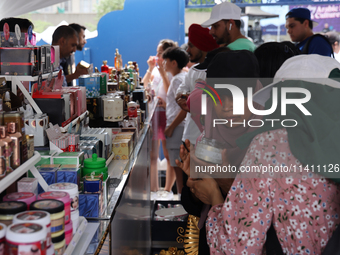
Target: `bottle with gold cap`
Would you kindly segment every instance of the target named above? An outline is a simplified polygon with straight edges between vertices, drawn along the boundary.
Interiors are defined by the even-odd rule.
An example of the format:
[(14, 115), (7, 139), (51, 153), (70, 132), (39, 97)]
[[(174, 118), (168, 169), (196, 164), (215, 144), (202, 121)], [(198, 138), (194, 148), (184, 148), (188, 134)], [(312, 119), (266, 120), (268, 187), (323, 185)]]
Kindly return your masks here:
[(5, 144), (5, 152), (4, 152), (6, 164), (6, 171), (7, 173), (11, 173), (14, 169), (12, 168), (13, 160), (12, 154), (13, 152), (13, 143), (12, 139), (7, 136), (7, 127), (5, 126), (0, 126), (0, 141), (4, 142)]
[(119, 53), (118, 48), (116, 48), (114, 63), (115, 63), (114, 65), (116, 69), (117, 70), (121, 70), (123, 66), (122, 58), (120, 54)]
[(18, 124), (14, 122), (10, 122), (7, 126), (8, 132), (8, 136), (13, 142), (13, 152), (12, 156), (13, 158), (12, 162), (13, 162), (12, 168), (15, 169), (20, 166), (21, 162), (22, 142), (22, 136), (20, 132), (18, 132)]
[(101, 67), (101, 72), (109, 73), (109, 68), (107, 64), (107, 60), (105, 60), (104, 59), (103, 64)]
[(0, 142), (0, 179), (1, 179), (6, 176), (6, 160), (5, 156), (6, 151), (5, 150), (6, 146), (5, 142), (1, 141)]

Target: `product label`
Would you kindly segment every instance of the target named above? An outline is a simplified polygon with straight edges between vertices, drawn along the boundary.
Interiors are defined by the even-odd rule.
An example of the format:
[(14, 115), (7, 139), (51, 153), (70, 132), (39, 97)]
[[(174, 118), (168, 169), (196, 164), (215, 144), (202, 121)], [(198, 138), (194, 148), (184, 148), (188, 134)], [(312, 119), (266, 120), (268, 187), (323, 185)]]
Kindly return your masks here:
[(56, 183), (51, 185), (50, 184), (50, 188), (54, 189), (63, 190), (73, 189), (75, 188), (75, 184), (69, 183)]
[(48, 209), (55, 208), (60, 206), (62, 202), (55, 200), (57, 201), (40, 201), (35, 203), (35, 207), (39, 208), (40, 209)]
[(11, 200), (16, 200), (29, 198), (34, 196), (34, 194), (27, 192), (16, 192), (18, 193), (14, 193), (7, 195), (7, 198)]
[(14, 202), (3, 202), (0, 204), (0, 208), (2, 209), (6, 209), (17, 208), (21, 207), (22, 205), (23, 204), (19, 203), (12, 201)]
[[(5, 254), (16, 255), (29, 254), (33, 254), (46, 255), (46, 242), (47, 241), (43, 240), (37, 242), (25, 244), (23, 243), (14, 243), (7, 240), (6, 245), (7, 243), (7, 252), (9, 253), (2, 253)], [(3, 246), (0, 246), (0, 254), (2, 254), (1, 251), (1, 247)]]
[(12, 226), (11, 226), (10, 230), (16, 233), (34, 233), (39, 231), (42, 230), (42, 226), (37, 224), (31, 223), (19, 223), (21, 224), (16, 224)]
[(41, 219), (45, 217), (47, 217), (47, 213), (42, 211), (28, 211), (18, 215), (17, 218), (24, 221), (36, 220)]
[(77, 210), (78, 210), (79, 206), (79, 200), (78, 196), (73, 196), (75, 197), (71, 197), (71, 212)]
[(64, 229), (64, 217), (60, 217), (62, 218), (56, 219), (51, 221), (51, 233), (59, 232), (60, 231)]

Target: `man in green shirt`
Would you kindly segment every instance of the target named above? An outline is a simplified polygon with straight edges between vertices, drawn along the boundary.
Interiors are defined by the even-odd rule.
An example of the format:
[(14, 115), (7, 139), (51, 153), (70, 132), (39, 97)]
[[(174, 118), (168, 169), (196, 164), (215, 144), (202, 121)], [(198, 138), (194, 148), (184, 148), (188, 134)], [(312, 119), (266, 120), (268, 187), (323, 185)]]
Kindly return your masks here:
[(214, 6), (211, 13), (210, 19), (200, 25), (203, 27), (210, 27), (211, 25), (210, 33), (215, 39), (218, 44), (225, 44), (229, 49), (234, 50), (248, 50), (253, 52), (256, 47), (252, 42), (242, 35), (240, 30), (241, 24), (241, 8), (234, 4), (229, 2), (224, 2)]

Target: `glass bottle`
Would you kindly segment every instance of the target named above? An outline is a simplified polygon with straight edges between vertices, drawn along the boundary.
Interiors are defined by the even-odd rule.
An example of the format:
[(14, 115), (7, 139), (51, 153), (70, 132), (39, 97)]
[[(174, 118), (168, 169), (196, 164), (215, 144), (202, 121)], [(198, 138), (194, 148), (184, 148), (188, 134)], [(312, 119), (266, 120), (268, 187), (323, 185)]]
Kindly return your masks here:
[(21, 162), (21, 155), (22, 149), (21, 151), (22, 145), (22, 136), (20, 132), (18, 132), (18, 124), (14, 122), (10, 122), (7, 126), (8, 132), (8, 136), (13, 142), (13, 149), (12, 160), (13, 164), (12, 168), (14, 169), (20, 166)]
[(105, 60), (104, 59), (103, 64), (101, 67), (101, 72), (109, 73), (109, 67), (107, 65), (107, 60)]
[(121, 70), (122, 68), (122, 59), (120, 54), (119, 53), (118, 48), (116, 48), (114, 63), (116, 70)]
[(7, 133), (6, 126), (0, 126), (0, 135), (1, 141), (5, 143), (5, 152), (4, 152), (6, 163), (6, 171), (7, 173), (11, 173), (14, 169), (13, 167), (12, 169), (12, 157), (13, 144), (12, 139), (7, 136)]

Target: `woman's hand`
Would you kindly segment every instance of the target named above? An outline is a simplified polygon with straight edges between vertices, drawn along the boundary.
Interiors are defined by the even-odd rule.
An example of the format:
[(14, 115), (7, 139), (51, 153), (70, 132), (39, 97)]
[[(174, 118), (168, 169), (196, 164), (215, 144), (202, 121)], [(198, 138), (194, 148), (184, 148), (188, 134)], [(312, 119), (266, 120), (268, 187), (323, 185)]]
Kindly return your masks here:
[(169, 126), (165, 129), (164, 134), (166, 137), (171, 137), (173, 133), (174, 129), (170, 126)]
[[(232, 173), (234, 172), (222, 172), (220, 173), (216, 172), (210, 177), (214, 177), (222, 190), (226, 194), (227, 194), (230, 188), (237, 173), (238, 172)], [(216, 164), (206, 162), (197, 158), (195, 154), (195, 149), (192, 149), (190, 157), (192, 171), (196, 171), (196, 166), (203, 167), (207, 167), (208, 170), (208, 166), (216, 167)], [(222, 150), (222, 162), (221, 167), (226, 166), (227, 168), (230, 164), (228, 158), (227, 149)], [(200, 173), (198, 172), (197, 174), (199, 178), (204, 178), (209, 177), (208, 173)]]
[(187, 182), (187, 185), (195, 196), (197, 198), (202, 202), (205, 204), (214, 206), (215, 205), (219, 204), (223, 204), (224, 200), (217, 183), (213, 178), (207, 177), (208, 178), (200, 179), (195, 179), (189, 178)]
[(161, 107), (165, 109), (166, 107), (166, 103), (161, 97), (157, 97), (158, 99), (158, 107)]
[(181, 109), (187, 112), (190, 112), (190, 110), (187, 104), (187, 97), (186, 97), (179, 93), (180, 94), (177, 94), (175, 99), (177, 104), (181, 107)]
[[(185, 173), (189, 178), (190, 176), (190, 142), (187, 138), (185, 142), (186, 148), (182, 144), (180, 147), (180, 155), (181, 161), (177, 160), (175, 161), (178, 167), (180, 167)], [(187, 147), (188, 149), (188, 150), (186, 149)]]
[(149, 67), (149, 71), (152, 72), (153, 69), (156, 65), (156, 57), (154, 56), (150, 56), (148, 60), (147, 59), (147, 63)]

